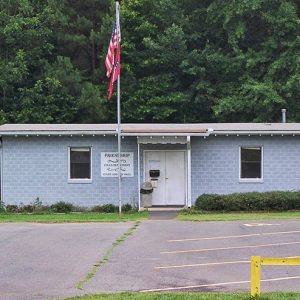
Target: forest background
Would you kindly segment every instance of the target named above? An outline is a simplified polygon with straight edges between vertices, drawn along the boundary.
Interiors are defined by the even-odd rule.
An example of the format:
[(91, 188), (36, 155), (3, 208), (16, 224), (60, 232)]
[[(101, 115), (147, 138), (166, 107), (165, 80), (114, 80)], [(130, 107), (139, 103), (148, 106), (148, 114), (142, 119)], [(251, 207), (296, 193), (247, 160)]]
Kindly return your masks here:
[[(174, 122), (178, 123), (197, 122), (276, 122), (280, 120), (281, 108), (287, 108), (289, 121), (300, 121), (300, 0), (123, 0), (121, 4), (121, 23), (122, 39), (121, 62), (121, 82), (122, 122)], [(114, 21), (114, 0), (0, 0), (0, 123), (116, 123), (116, 99), (107, 100), (108, 83), (104, 63)]]

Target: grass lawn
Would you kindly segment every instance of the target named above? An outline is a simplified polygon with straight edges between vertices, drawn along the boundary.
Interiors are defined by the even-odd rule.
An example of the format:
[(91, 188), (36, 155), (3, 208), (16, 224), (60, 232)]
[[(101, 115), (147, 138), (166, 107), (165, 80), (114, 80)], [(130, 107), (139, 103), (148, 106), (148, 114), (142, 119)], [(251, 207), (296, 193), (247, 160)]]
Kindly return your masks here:
[[(53, 213), (40, 213), (26, 214), (4, 213), (0, 213), (0, 223), (11, 222), (28, 222), (51, 223), (56, 223), (79, 222), (118, 222), (120, 221), (118, 213), (101, 213), (85, 212), (80, 213), (57, 214)], [(121, 221), (133, 221), (146, 219), (148, 218), (148, 214), (147, 210), (142, 212), (137, 212), (131, 213), (123, 212)]]
[(249, 212), (219, 213), (213, 213), (203, 212), (192, 210), (184, 210), (179, 212), (177, 216), (177, 220), (184, 221), (224, 221), (247, 220), (273, 220), (296, 219), (300, 219), (300, 211), (280, 212), (252, 212), (254, 213)]
[[(184, 299), (185, 300), (246, 300), (255, 299), (250, 297), (249, 293), (198, 293), (193, 293), (131, 293), (109, 294), (87, 295), (78, 297), (66, 298), (69, 300), (180, 300)], [(281, 300), (285, 299), (294, 300), (300, 300), (300, 293), (266, 293), (257, 299), (264, 300)]]

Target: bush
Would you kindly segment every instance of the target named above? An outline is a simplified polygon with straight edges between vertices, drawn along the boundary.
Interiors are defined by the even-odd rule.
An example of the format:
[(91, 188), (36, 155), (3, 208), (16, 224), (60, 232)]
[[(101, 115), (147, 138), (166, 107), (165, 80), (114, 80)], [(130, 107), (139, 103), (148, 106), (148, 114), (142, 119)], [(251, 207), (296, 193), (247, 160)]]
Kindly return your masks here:
[(126, 212), (133, 211), (132, 205), (128, 203), (123, 205), (122, 206), (122, 211)]
[(258, 193), (260, 192), (237, 193), (225, 195), (211, 194), (204, 194), (198, 197), (195, 204), (195, 210), (212, 211), (225, 211), (227, 212), (232, 211), (275, 211), (298, 210), (300, 209), (300, 191), (293, 192), (289, 191), (288, 192), (278, 191), (274, 191), (270, 192), (266, 192)]
[[(74, 206), (73, 204), (62, 201), (56, 203), (50, 206), (42, 205), (42, 202), (38, 198), (33, 204), (29, 204), (25, 205), (20, 203), (20, 206), (16, 205), (7, 205), (5, 211), (9, 213), (50, 213), (52, 212), (57, 213), (61, 213), (80, 212), (89, 211), (103, 213), (111, 213), (118, 212), (119, 208), (113, 204), (109, 204), (99, 205), (95, 206), (90, 209), (85, 207)], [(130, 212), (137, 211), (137, 209), (133, 208), (131, 204), (125, 204), (121, 207), (123, 212)]]
[(60, 213), (70, 213), (73, 209), (73, 204), (64, 202), (65, 201), (61, 201), (59, 202), (58, 202), (50, 206), (50, 208), (53, 212)]
[(118, 207), (112, 204), (106, 204), (102, 205), (98, 205), (93, 207), (92, 210), (93, 212), (108, 213), (113, 213), (118, 211)]
[(23, 205), (18, 208), (18, 212), (21, 213), (33, 213), (35, 209), (34, 205), (29, 204), (27, 205)]
[(5, 212), (6, 206), (5, 208), (5, 204), (1, 199), (0, 202), (0, 212)]
[[(99, 205), (92, 207), (91, 211), (95, 212), (104, 213), (112, 213), (117, 212), (119, 211), (119, 207), (112, 204), (105, 204), (103, 205)], [(131, 204), (127, 203), (127, 204), (122, 205), (122, 211), (125, 212), (135, 211)]]
[(17, 205), (7, 205), (6, 208), (6, 212), (11, 213), (18, 213), (19, 211), (19, 209)]

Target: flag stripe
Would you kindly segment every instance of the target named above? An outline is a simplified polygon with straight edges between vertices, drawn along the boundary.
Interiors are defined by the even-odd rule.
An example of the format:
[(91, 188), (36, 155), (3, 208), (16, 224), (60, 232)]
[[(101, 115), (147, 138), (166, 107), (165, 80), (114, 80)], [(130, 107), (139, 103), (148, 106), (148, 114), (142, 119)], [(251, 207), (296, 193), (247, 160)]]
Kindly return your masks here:
[(107, 54), (105, 63), (107, 70), (107, 77), (111, 79), (110, 80), (108, 91), (108, 99), (111, 99), (113, 91), (114, 83), (118, 78), (120, 74), (120, 65), (121, 39), (121, 35), (119, 21), (119, 20), (116, 14), (116, 20), (114, 25), (112, 34)]
[(116, 20), (113, 27), (111, 38), (109, 45), (107, 54), (105, 62), (105, 64), (107, 71), (107, 77), (110, 78), (113, 72), (113, 67), (115, 64), (115, 48), (116, 50), (119, 44), (120, 44), (121, 36), (119, 28), (119, 24), (118, 24), (117, 20)]

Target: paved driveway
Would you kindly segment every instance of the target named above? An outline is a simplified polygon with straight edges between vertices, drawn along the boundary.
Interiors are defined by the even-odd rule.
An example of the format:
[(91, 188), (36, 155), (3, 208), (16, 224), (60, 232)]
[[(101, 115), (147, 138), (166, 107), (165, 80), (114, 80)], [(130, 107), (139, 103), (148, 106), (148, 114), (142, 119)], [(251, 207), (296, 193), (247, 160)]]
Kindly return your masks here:
[[(251, 255), (259, 255), (268, 257), (283, 256), (300, 256), (300, 221), (240, 222), (210, 222), (202, 223), (153, 220), (142, 222), (134, 233), (115, 249), (109, 261), (101, 267), (93, 278), (84, 285), (84, 291), (75, 290), (75, 284), (85, 277), (95, 263), (99, 262), (105, 252), (117, 238), (131, 227), (133, 223), (97, 224), (0, 224), (0, 300), (25, 299), (44, 299), (86, 293), (121, 291), (249, 291), (250, 268), (249, 261)], [(287, 291), (296, 290), (300, 291), (300, 267), (263, 267), (262, 278), (262, 291), (282, 290)]]

